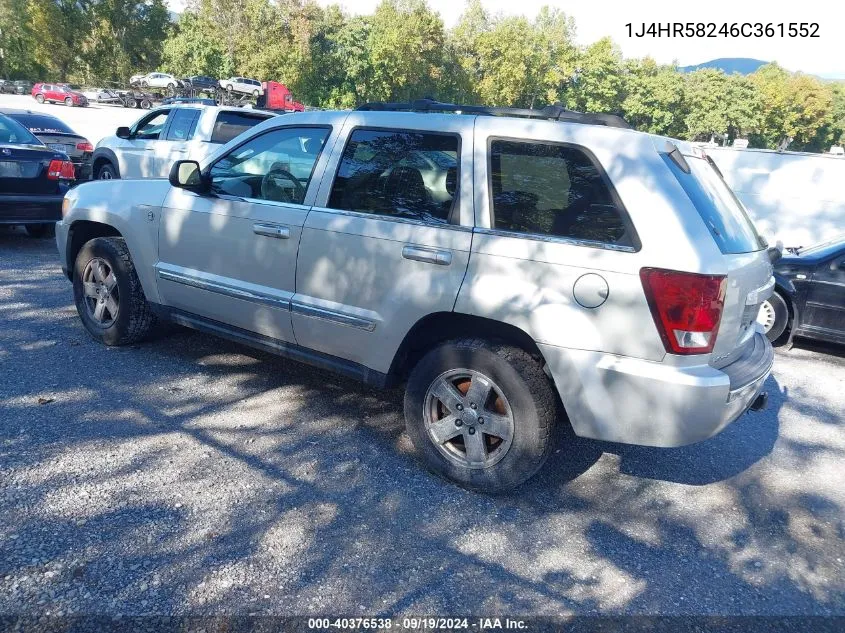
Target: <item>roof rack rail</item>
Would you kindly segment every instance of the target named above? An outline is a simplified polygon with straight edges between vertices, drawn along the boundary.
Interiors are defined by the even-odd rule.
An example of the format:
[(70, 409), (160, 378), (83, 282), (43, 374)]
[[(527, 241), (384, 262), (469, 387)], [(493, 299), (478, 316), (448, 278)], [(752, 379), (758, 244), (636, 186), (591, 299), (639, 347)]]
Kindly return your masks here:
[(505, 116), (552, 120), (630, 129), (632, 127), (621, 117), (616, 115), (600, 113), (585, 113), (566, 109), (559, 103), (547, 106), (541, 109), (532, 109), (455, 104), (438, 102), (432, 99), (421, 99), (410, 102), (368, 102), (355, 109), (359, 111), (398, 111), (421, 112), (450, 112), (494, 116)]

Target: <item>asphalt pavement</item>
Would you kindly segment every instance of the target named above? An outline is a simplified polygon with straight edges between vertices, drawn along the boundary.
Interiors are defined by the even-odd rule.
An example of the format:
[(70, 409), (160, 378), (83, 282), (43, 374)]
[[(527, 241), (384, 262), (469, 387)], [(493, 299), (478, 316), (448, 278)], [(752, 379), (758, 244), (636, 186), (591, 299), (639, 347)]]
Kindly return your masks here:
[(0, 615), (151, 614), (403, 615), (408, 614), (594, 614), (845, 615), (845, 350), (807, 344), (777, 352), (768, 411), (743, 416), (714, 439), (680, 449), (641, 448), (581, 440), (561, 429), (558, 448), (539, 476), (506, 496), (492, 497), (466, 492), (427, 473), (415, 459), (402, 425), (401, 391), (378, 392), (334, 375), (176, 327), (143, 344), (114, 350), (95, 343), (84, 332), (73, 306), (71, 286), (60, 272), (54, 242), (27, 238), (20, 229), (0, 231)]

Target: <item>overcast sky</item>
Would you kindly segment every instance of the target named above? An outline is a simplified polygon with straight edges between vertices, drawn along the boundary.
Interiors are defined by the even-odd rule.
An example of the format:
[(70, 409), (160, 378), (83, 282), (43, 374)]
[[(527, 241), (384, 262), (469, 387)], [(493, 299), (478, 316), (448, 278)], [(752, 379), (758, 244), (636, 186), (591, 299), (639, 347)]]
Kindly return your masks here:
[[(785, 2), (776, 0), (649, 0), (483, 0), (483, 4), (492, 12), (509, 15), (522, 14), (533, 17), (542, 5), (556, 6), (575, 18), (579, 43), (587, 44), (609, 34), (627, 57), (653, 56), (657, 61), (669, 63), (676, 59), (680, 65), (690, 65), (721, 57), (750, 57), (779, 63), (789, 69), (824, 76), (845, 78), (845, 53), (843, 49), (845, 34), (845, 4), (839, 0), (810, 0)], [(820, 35), (819, 39), (743, 38), (727, 39), (629, 38), (624, 24), (632, 22), (636, 33), (642, 22), (720, 22), (761, 22), (765, 23), (818, 22)], [(427, 0), (430, 7), (439, 12), (447, 26), (454, 26), (464, 9), (465, 0)], [(350, 13), (371, 13), (380, 0), (317, 0), (321, 5), (340, 4)]]

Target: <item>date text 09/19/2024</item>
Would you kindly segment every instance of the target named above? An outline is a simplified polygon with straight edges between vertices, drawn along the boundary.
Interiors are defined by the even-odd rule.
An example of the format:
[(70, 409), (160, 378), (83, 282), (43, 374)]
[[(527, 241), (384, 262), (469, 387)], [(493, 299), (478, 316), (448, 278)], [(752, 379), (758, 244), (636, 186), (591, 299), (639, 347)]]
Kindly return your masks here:
[(528, 626), (524, 620), (518, 619), (491, 617), (470, 618), (416, 617), (405, 617), (401, 619), (381, 618), (356, 617), (351, 618), (308, 618), (308, 628), (319, 631), (342, 630), (387, 630), (391, 629), (413, 631), (471, 630), (525, 630)]

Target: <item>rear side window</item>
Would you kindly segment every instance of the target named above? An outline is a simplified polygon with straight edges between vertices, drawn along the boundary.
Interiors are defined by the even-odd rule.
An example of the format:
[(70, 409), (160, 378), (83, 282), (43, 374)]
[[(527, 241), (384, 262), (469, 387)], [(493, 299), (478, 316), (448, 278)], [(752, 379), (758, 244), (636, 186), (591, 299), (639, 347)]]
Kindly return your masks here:
[(634, 246), (633, 232), (626, 223), (624, 214), (596, 164), (584, 151), (576, 147), (556, 144), (503, 140), (492, 140), (490, 148), (491, 201), (494, 228), (519, 233), (546, 235), (630, 247)]
[(240, 134), (265, 120), (268, 117), (264, 117), (231, 111), (223, 111), (218, 114), (214, 127), (210, 141), (213, 143), (224, 144), (231, 140)]
[(448, 223), (457, 198), (459, 139), (457, 135), (403, 130), (389, 130), (358, 129), (353, 131), (344, 152), (332, 189), (329, 202), (331, 208), (413, 219), (438, 224)]
[(690, 172), (686, 173), (664, 153), (663, 158), (673, 172), (707, 226), (721, 252), (725, 254), (737, 254), (761, 250), (764, 245), (742, 204), (724, 180), (716, 167), (707, 159), (685, 156)]
[(175, 109), (169, 128), (165, 139), (173, 141), (186, 141), (192, 139), (200, 115), (200, 111), (196, 109), (185, 109)]

